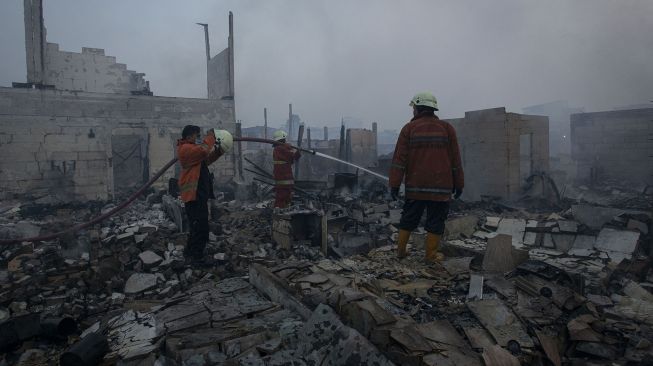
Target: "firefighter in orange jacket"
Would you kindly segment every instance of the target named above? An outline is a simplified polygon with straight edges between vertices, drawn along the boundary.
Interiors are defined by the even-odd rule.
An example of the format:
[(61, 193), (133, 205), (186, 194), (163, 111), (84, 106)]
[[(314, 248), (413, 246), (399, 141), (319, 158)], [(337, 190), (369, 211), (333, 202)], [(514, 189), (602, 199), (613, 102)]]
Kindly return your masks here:
[(203, 253), (209, 238), (208, 207), (208, 199), (214, 198), (213, 187), (213, 178), (207, 167), (224, 154), (223, 147), (216, 148), (216, 137), (213, 129), (209, 130), (203, 141), (200, 137), (200, 127), (192, 125), (186, 125), (182, 132), (182, 139), (177, 141), (177, 154), (181, 168), (179, 183), (181, 198), (184, 203), (189, 225), (189, 234), (185, 252), (186, 257), (190, 258), (193, 263), (203, 262)]
[(399, 225), (398, 246), (398, 258), (406, 257), (406, 249), (411, 233), (418, 225), (425, 209), (427, 210), (425, 229), (427, 233), (425, 244), (425, 257), (428, 262), (442, 261), (443, 255), (437, 251), (445, 228), (445, 223), (449, 210), (449, 203), (452, 193), (457, 200), (462, 193), (464, 185), (464, 177), (455, 129), (448, 123), (439, 119), (434, 112), (438, 110), (436, 98), (429, 91), (415, 95), (410, 104), (413, 108), (413, 119), (402, 128), (395, 149), (390, 171), (389, 183), (393, 200), (398, 199), (400, 184), (404, 181), (406, 198)]
[(286, 143), (286, 139), (287, 135), (285, 131), (279, 130), (273, 134), (273, 139), (282, 143), (275, 145), (273, 152), (273, 177), (275, 181), (275, 202), (274, 207), (285, 208), (291, 205), (294, 182), (294, 178), (292, 168), (293, 163), (298, 160), (300, 156), (300, 152)]

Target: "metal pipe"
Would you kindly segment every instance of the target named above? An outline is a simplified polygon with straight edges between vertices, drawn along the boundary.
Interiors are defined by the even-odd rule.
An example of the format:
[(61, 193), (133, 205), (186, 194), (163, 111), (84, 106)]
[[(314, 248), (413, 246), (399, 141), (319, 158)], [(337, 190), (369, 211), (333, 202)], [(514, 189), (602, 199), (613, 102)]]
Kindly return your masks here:
[(62, 318), (51, 318), (43, 319), (40, 324), (41, 330), (41, 335), (48, 338), (64, 338), (74, 333), (77, 329), (77, 325), (73, 318), (69, 317), (64, 317)]
[(60, 360), (60, 366), (67, 366), (90, 365), (98, 365), (104, 356), (109, 350), (108, 340), (106, 336), (100, 332), (95, 332), (87, 335), (61, 355)]

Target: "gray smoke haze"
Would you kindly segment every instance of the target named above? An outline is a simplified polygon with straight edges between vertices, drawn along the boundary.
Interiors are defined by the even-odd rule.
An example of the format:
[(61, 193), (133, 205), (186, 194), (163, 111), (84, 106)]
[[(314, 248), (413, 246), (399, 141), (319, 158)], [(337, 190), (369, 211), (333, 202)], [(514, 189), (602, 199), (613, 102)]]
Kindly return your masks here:
[[(407, 105), (414, 92), (430, 90), (437, 95), (443, 117), (459, 117), (467, 110), (504, 106), (517, 113), (525, 106), (562, 99), (590, 111), (609, 109), (622, 105), (648, 103), (653, 99), (653, 0), (499, 0), (495, 1), (375, 0), (278, 0), (274, 1), (232, 0), (221, 1), (125, 0), (45, 0), (44, 12), (49, 41), (59, 43), (62, 50), (79, 52), (82, 46), (102, 48), (133, 70), (145, 73), (156, 96), (206, 97), (203, 31), (195, 22), (209, 22), (213, 55), (226, 47), (228, 10), (235, 12), (236, 92), (237, 116), (246, 126), (261, 122), (263, 107), (267, 107), (272, 125), (286, 119), (288, 102), (311, 125), (336, 125), (342, 116), (353, 116), (368, 124), (377, 120), (382, 128), (399, 128), (412, 113)], [(22, 0), (3, 0), (0, 5), (0, 86), (25, 80)]]

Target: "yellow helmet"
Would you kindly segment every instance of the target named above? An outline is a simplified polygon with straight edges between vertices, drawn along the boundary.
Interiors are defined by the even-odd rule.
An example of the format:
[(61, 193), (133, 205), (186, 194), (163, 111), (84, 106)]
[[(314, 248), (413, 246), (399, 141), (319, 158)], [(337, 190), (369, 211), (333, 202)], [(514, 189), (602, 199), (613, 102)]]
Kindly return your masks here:
[(437, 101), (434, 95), (430, 92), (420, 92), (414, 96), (409, 104), (411, 106), (417, 105), (418, 106), (425, 106), (433, 108), (438, 111)]
[(223, 153), (225, 153), (229, 151), (233, 146), (233, 136), (228, 131), (224, 130), (222, 130), (214, 129), (214, 133), (216, 138), (216, 145), (218, 145)]
[(285, 131), (281, 130), (278, 130), (273, 133), (273, 140), (278, 141), (283, 140), (287, 138), (287, 134)]

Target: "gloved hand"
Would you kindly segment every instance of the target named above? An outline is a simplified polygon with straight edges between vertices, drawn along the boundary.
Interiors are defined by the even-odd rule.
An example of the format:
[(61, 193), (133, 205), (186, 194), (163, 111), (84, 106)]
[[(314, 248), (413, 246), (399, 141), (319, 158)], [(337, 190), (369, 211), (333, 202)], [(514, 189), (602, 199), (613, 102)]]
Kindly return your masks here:
[(399, 194), (399, 189), (398, 187), (396, 188), (391, 188), (390, 191), (392, 199), (393, 200), (395, 201), (398, 200)]
[(454, 199), (459, 199), (459, 198), (462, 194), (463, 193), (463, 189), (461, 188), (453, 188), (452, 192), (454, 196)]

